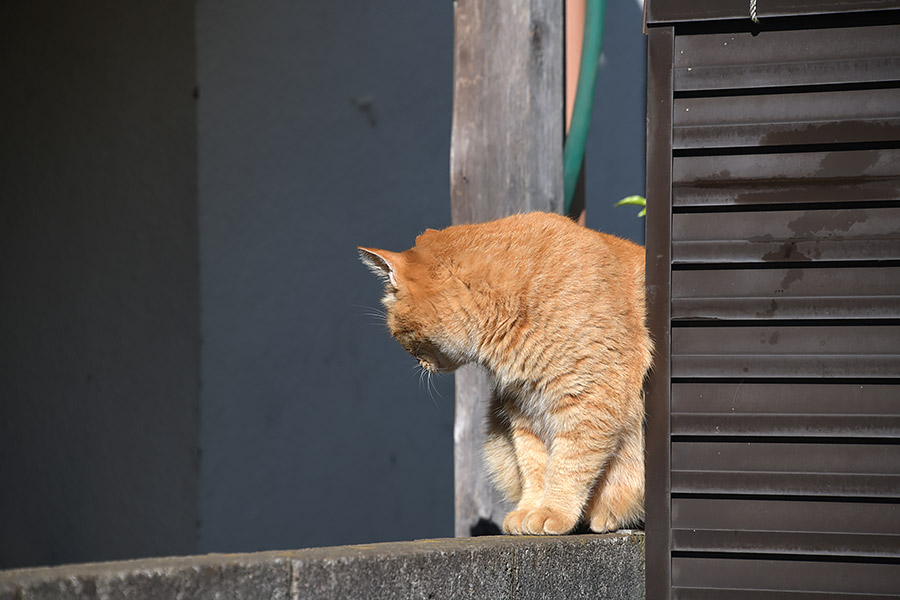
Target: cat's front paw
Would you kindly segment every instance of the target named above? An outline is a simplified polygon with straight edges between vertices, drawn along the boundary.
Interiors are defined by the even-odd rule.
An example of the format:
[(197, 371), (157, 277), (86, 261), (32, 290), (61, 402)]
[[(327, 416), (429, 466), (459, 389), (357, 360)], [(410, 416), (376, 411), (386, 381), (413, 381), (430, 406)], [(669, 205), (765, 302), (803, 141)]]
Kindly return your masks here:
[(559, 535), (567, 533), (573, 529), (577, 522), (577, 517), (572, 517), (552, 508), (538, 508), (528, 513), (522, 522), (521, 529), (523, 533), (534, 535)]
[(616, 532), (620, 527), (620, 522), (611, 514), (607, 512), (601, 512), (601, 514), (595, 514), (591, 519), (589, 527), (592, 532), (599, 533)]
[(595, 533), (612, 533), (619, 530), (619, 522), (611, 515), (607, 517), (594, 517), (591, 521), (591, 530)]
[(503, 530), (505, 534), (520, 535), (523, 533), (522, 528), (522, 522), (530, 511), (529, 509), (520, 509), (509, 512), (503, 521)]

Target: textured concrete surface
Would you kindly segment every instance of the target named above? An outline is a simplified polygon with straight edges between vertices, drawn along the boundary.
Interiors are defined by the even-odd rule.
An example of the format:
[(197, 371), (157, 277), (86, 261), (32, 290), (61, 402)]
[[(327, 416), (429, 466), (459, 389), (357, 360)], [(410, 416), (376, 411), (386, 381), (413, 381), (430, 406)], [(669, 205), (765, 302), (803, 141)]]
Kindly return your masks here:
[(557, 537), (490, 537), (428, 540), (263, 553), (170, 558), (0, 571), (0, 600), (107, 599), (121, 598), (130, 600), (158, 598), (307, 599), (367, 598), (394, 599), (458, 598), (575, 599), (581, 598), (626, 600), (644, 598), (644, 538), (642, 533), (622, 533)]

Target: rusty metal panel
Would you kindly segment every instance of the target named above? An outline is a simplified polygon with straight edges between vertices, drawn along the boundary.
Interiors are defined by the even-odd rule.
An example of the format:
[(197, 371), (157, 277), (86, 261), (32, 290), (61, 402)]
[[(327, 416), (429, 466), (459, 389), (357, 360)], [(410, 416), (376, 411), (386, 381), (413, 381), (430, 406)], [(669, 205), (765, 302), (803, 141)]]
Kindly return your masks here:
[(697, 383), (677, 383), (672, 386), (672, 412), (679, 415), (696, 414), (718, 414), (724, 417), (746, 415), (781, 415), (900, 416), (900, 383), (887, 384), (860, 382), (826, 382), (785, 384), (781, 383), (710, 383)]
[(803, 203), (818, 203), (892, 202), (900, 200), (900, 150), (894, 149), (703, 156), (682, 156), (673, 158), (673, 207), (677, 209), (693, 207), (776, 205), (793, 205)]
[[(861, 142), (900, 141), (900, 116), (896, 113), (900, 102), (900, 88), (882, 89), (732, 96), (694, 97), (676, 99), (674, 109), (674, 148), (679, 149), (728, 147), (744, 147)], [(900, 62), (897, 70), (900, 77)]]
[(730, 213), (678, 214), (673, 217), (673, 260), (675, 264), (713, 264), (724, 263), (850, 261), (900, 259), (900, 208), (892, 208), (758, 212), (744, 214), (738, 220)]
[[(790, 599), (801, 598), (807, 600), (836, 597), (847, 599), (897, 598), (900, 587), (900, 564), (864, 563), (848, 560), (844, 562), (801, 560), (789, 561), (766, 559), (675, 557), (672, 562), (673, 592), (672, 598), (679, 600), (704, 600), (713, 599), (744, 600), (765, 598)], [(779, 592), (808, 592), (802, 595), (779, 594)], [(828, 593), (841, 596), (823, 596)]]
[[(653, 46), (651, 29), (648, 131), (648, 290), (653, 338), (664, 341), (648, 394), (647, 538), (648, 598), (820, 598), (900, 598), (900, 115), (900, 10), (844, 20), (840, 17), (769, 20), (754, 28), (746, 21), (710, 23), (704, 20), (739, 16), (730, 0), (678, 2), (650, 0), (650, 20), (691, 14), (675, 27), (674, 46)], [(766, 5), (767, 15), (873, 8), (863, 0), (851, 4), (778, 1)], [(650, 588), (650, 581), (671, 581), (670, 589)], [(900, 8), (899, 2), (876, 3), (878, 9)], [(652, 203), (657, 193), (669, 206)]]
[(686, 415), (674, 414), (672, 418), (673, 435), (753, 436), (771, 436), (775, 437), (792, 436), (817, 437), (885, 438), (900, 439), (900, 418), (896, 415), (857, 415), (757, 414), (726, 416), (715, 414), (690, 414)]
[(774, 320), (868, 319), (890, 319), (900, 315), (900, 266), (847, 267), (823, 266), (813, 268), (803, 265), (790, 268), (739, 268), (675, 270), (672, 274), (672, 318), (676, 321)]
[(830, 240), (869, 239), (900, 239), (900, 207), (849, 208), (818, 210), (759, 211), (742, 214), (739, 219), (730, 213), (679, 214), (674, 216), (672, 234), (674, 241), (696, 241), (729, 240), (764, 241), (771, 239), (817, 239), (822, 238)]
[(872, 557), (889, 557), (900, 553), (900, 509), (894, 504), (855, 501), (837, 502), (830, 499), (810, 500), (752, 500), (737, 498), (688, 498), (674, 498), (672, 505), (673, 549), (677, 551), (737, 553), (828, 555)]
[(752, 531), (686, 530), (674, 529), (673, 534), (674, 549), (698, 552), (711, 552), (722, 551), (738, 553), (795, 554), (800, 552), (806, 555), (828, 555), (874, 557), (892, 557), (900, 552), (900, 536), (889, 536), (878, 533), (872, 534), (852, 534), (828, 532), (762, 531)]
[(785, 496), (862, 497), (891, 499), (896, 502), (900, 496), (900, 475), (845, 473), (795, 473), (745, 472), (729, 470), (716, 471), (702, 470), (672, 470), (672, 493), (705, 494), (776, 495)]
[(852, 296), (811, 296), (731, 297), (727, 298), (705, 297), (672, 298), (672, 318), (679, 321), (695, 321), (763, 319), (775, 320), (864, 319), (892, 318), (900, 312), (900, 296), (875, 296), (867, 298), (857, 295)]
[[(888, 202), (900, 200), (900, 175), (879, 175), (863, 176), (858, 171), (844, 178), (839, 176), (827, 177), (824, 170), (818, 179), (811, 177), (805, 180), (802, 175), (779, 176), (778, 172), (773, 173), (773, 179), (765, 179), (762, 173), (755, 174), (748, 180), (726, 178), (729, 167), (741, 167), (743, 163), (752, 162), (745, 156), (731, 156), (732, 160), (721, 161), (719, 180), (713, 179), (715, 173), (701, 173), (709, 178), (692, 184), (689, 180), (678, 184), (673, 190), (673, 202), (676, 208), (710, 207), (753, 207), (757, 205), (794, 205), (827, 203)], [(675, 164), (683, 171), (696, 168), (698, 164), (687, 164), (697, 159), (675, 158)], [(841, 170), (841, 157), (837, 156), (826, 165)], [(891, 153), (885, 157), (886, 162), (899, 157)], [(758, 156), (760, 163), (778, 163)], [(794, 157), (787, 157), (790, 162)]]
[(900, 507), (894, 504), (864, 502), (860, 501), (836, 502), (827, 499), (807, 500), (752, 500), (726, 497), (722, 498), (678, 498), (673, 501), (672, 513), (673, 525), (676, 529), (732, 530), (749, 531), (767, 529), (771, 531), (820, 533), (840, 531), (850, 534), (877, 534), (900, 537)]
[[(781, 355), (900, 355), (900, 325), (895, 324), (873, 325), (828, 325), (798, 326), (765, 324), (761, 326), (674, 327), (672, 333), (672, 357), (685, 355), (726, 356), (736, 354), (759, 354), (764, 356)], [(895, 374), (900, 378), (900, 359), (895, 366)]]
[(673, 259), (676, 264), (696, 264), (774, 262), (793, 262), (891, 260), (900, 259), (900, 238), (863, 239), (850, 237), (844, 238), (832, 238), (812, 237), (807, 239), (784, 238), (762, 239), (705, 240), (701, 241), (693, 240), (673, 242)]
[[(862, 297), (861, 305), (877, 297), (891, 297), (900, 295), (900, 267), (892, 264), (887, 266), (859, 266), (827, 267), (812, 265), (792, 266), (784, 268), (730, 268), (677, 270), (672, 273), (672, 295), (674, 299), (709, 298), (727, 299), (732, 298), (783, 298), (794, 297), (822, 299), (832, 297)], [(886, 316), (897, 316), (897, 312)], [(769, 315), (756, 315), (761, 318)]]
[[(647, 4), (647, 20), (649, 24), (729, 19), (749, 19), (749, 3), (744, 0), (692, 0), (688, 3), (684, 0), (645, 0)], [(898, 0), (834, 0), (827, 2), (820, 0), (760, 0), (757, 4), (758, 17), (763, 18), (789, 16), (816, 15), (827, 13), (876, 11), (900, 7)]]
[(809, 378), (816, 377), (839, 378), (900, 378), (900, 325), (842, 326), (767, 326), (761, 327), (677, 327), (672, 329), (672, 347), (671, 372), (673, 378)]
[(786, 437), (821, 438), (900, 439), (900, 412), (898, 408), (900, 384), (842, 383), (754, 383), (750, 380), (733, 383), (680, 383), (672, 385), (672, 436), (703, 436), (709, 438), (753, 437), (757, 438)]
[(646, 255), (647, 323), (654, 336), (654, 365), (648, 379), (646, 393), (646, 581), (645, 591), (647, 600), (664, 600), (670, 597), (670, 564), (671, 534), (669, 513), (670, 507), (670, 417), (669, 412), (670, 378), (669, 365), (670, 347), (671, 241), (672, 139), (671, 123), (673, 97), (671, 72), (674, 32), (671, 27), (655, 28), (649, 32), (648, 50), (647, 145), (647, 181), (648, 215), (646, 221)]
[[(803, 443), (780, 442), (676, 441), (672, 442), (672, 473), (696, 473), (702, 471), (727, 474), (757, 474), (763, 477), (785, 473), (811, 475), (875, 475), (884, 477), (885, 482), (893, 481), (900, 482), (897, 468), (900, 463), (900, 445), (872, 443), (830, 443), (820, 440)], [(900, 496), (900, 485), (885, 486), (885, 491)]]
[(892, 202), (900, 200), (900, 149), (773, 154), (675, 157), (672, 162), (674, 185), (673, 208), (773, 205), (794, 205), (804, 203), (820, 203)]
[[(671, 599), (675, 600), (721, 600), (725, 598), (729, 600), (822, 600), (823, 596), (817, 592), (795, 591), (751, 590), (744, 590), (696, 589), (673, 588)], [(898, 596), (894, 595), (862, 594), (842, 594), (837, 596), (826, 597), (827, 600), (837, 599), (844, 600), (897, 600)]]
[(900, 24), (876, 26), (781, 31), (741, 32), (676, 36), (673, 78), (675, 91), (715, 90), (849, 84), (896, 81), (900, 75)]
[(734, 378), (808, 378), (812, 377), (833, 378), (871, 378), (894, 377), (898, 376), (898, 363), (900, 355), (834, 354), (830, 355), (802, 354), (768, 355), (762, 354), (733, 354), (729, 355), (688, 355), (672, 356), (672, 377), (691, 378), (701, 377)]

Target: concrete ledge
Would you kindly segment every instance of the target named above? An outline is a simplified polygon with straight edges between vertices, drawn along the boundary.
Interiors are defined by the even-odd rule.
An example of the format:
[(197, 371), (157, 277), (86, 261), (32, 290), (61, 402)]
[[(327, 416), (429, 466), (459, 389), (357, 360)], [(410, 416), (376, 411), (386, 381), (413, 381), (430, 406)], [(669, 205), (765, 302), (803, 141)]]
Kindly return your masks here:
[(422, 598), (611, 599), (642, 599), (644, 595), (644, 538), (642, 533), (621, 533), (556, 537), (488, 537), (426, 540), (262, 553), (165, 558), (17, 570), (0, 571), (0, 600), (103, 599), (207, 598), (244, 600), (263, 598), (278, 600), (369, 598), (399, 599)]

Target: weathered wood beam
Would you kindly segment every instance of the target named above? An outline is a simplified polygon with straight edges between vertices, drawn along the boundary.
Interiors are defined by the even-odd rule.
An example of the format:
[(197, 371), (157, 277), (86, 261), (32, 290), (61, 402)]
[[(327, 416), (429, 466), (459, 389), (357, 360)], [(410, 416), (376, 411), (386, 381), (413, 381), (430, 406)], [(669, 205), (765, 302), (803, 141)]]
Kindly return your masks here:
[[(564, 115), (563, 62), (563, 3), (558, 0), (455, 0), (454, 101), (451, 140), (451, 200), (453, 224), (483, 222), (516, 213), (539, 210), (561, 212), (563, 204), (562, 164)], [(466, 536), (496, 530), (506, 510), (489, 484), (481, 460), (485, 413), (490, 392), (488, 376), (478, 367), (465, 367), (456, 374), (455, 461), (456, 536)]]

